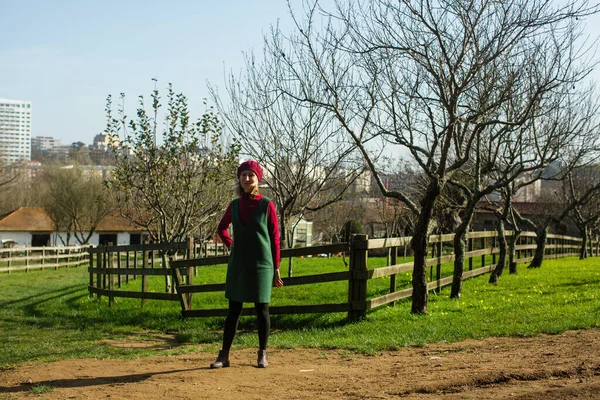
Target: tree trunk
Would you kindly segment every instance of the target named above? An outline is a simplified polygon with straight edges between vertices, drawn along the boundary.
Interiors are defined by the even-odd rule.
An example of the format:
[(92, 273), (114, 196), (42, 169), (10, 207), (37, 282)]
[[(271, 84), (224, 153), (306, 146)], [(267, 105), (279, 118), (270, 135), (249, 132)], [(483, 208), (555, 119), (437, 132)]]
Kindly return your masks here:
[[(165, 293), (170, 293), (172, 288), (171, 278), (171, 274), (167, 273), (165, 273)], [(168, 258), (168, 257), (165, 251), (161, 251), (160, 253), (161, 255), (162, 267), (165, 271), (169, 269)], [(151, 267), (154, 268), (154, 266)]]
[(464, 271), (464, 264), (466, 244), (466, 236), (468, 224), (464, 220), (455, 231), (455, 234), (453, 242), (455, 256), (453, 276), (450, 298), (461, 298), (462, 282), (462, 278)]
[(423, 201), (421, 210), (413, 235), (411, 245), (414, 255), (412, 279), (412, 287), (413, 287), (411, 312), (416, 313), (423, 314), (427, 313), (428, 301), (427, 278), (426, 261), (428, 254), (429, 236), (431, 232), (430, 222), (431, 223), (433, 209), (439, 193), (439, 188), (436, 183), (432, 183), (429, 187), (426, 196)]
[(548, 231), (548, 226), (543, 226), (536, 230), (536, 248), (535, 252), (534, 257), (528, 268), (537, 268), (541, 267), (544, 258), (545, 252), (545, 248)]
[(452, 284), (450, 298), (460, 298), (462, 290), (462, 285), (464, 269), (465, 252), (467, 244), (467, 232), (473, 216), (476, 205), (480, 198), (480, 196), (474, 196), (469, 202), (466, 207), (460, 223), (454, 232), (455, 234), (453, 242), (455, 255), (454, 267)]
[(280, 239), (280, 243), (283, 247), (284, 246), (288, 243), (286, 241), (287, 237), (286, 231), (287, 227), (287, 224), (285, 218), (285, 213), (281, 210), (279, 210), (279, 221)]
[[(288, 243), (287, 226), (288, 225), (285, 212), (282, 208), (279, 211), (279, 217), (280, 239), (280, 246), (283, 248), (290, 248), (292, 245)], [(288, 277), (292, 278), (293, 274), (293, 258), (290, 257), (288, 260)]]
[(501, 219), (499, 219), (497, 229), (498, 233), (499, 249), (499, 257), (498, 262), (495, 268), (490, 275), (489, 284), (497, 284), (499, 279), (503, 272), (505, 267), (507, 251), (506, 240), (504, 225), (504, 221)]
[(509, 248), (509, 274), (517, 274), (516, 249), (516, 244), (522, 231), (514, 230), (513, 229), (513, 233), (510, 238), (508, 242)]
[(582, 237), (582, 241), (580, 251), (580, 258), (581, 260), (587, 258), (587, 246), (589, 237), (587, 225), (583, 224), (579, 226), (580, 233)]

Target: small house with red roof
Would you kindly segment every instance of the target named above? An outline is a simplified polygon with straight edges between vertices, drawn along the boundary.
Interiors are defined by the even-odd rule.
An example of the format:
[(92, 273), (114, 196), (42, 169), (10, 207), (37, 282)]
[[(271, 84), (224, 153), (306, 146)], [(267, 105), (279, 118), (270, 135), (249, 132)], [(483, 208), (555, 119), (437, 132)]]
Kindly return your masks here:
[[(36, 207), (22, 207), (0, 216), (0, 238), (3, 247), (14, 247), (65, 246), (67, 232), (58, 232), (54, 223), (44, 208)], [(101, 245), (111, 243), (117, 245), (141, 244), (148, 233), (143, 228), (137, 227), (118, 213), (114, 212), (106, 216), (100, 221), (88, 243), (92, 245)], [(79, 245), (77, 241), (72, 235), (69, 245)]]

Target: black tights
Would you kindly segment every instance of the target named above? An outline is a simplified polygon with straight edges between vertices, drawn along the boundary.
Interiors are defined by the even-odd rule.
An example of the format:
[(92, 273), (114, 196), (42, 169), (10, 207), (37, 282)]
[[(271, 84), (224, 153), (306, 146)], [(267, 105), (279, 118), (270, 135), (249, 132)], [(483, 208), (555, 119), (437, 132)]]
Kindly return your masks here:
[[(229, 305), (228, 314), (225, 321), (223, 343), (223, 350), (229, 351), (236, 333), (240, 316), (243, 308), (243, 303), (230, 300)], [(259, 348), (261, 350), (266, 350), (270, 328), (270, 321), (268, 303), (255, 303), (255, 308), (257, 316), (258, 326)]]

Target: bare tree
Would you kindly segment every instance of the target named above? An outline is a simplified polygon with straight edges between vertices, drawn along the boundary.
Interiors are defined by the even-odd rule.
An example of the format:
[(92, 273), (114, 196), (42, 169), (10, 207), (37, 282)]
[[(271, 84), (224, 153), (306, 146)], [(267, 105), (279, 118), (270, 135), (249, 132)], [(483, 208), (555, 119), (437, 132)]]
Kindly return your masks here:
[(553, 205), (555, 206), (555, 210), (547, 210), (541, 217), (536, 220), (522, 216), (522, 215), (514, 209), (514, 214), (518, 223), (532, 230), (536, 233), (536, 247), (533, 259), (527, 268), (538, 268), (542, 266), (546, 248), (547, 236), (552, 223), (559, 224), (578, 207), (586, 204), (600, 193), (600, 181), (598, 181), (574, 196), (566, 196), (561, 193), (547, 194), (554, 197)]
[(43, 174), (37, 172), (40, 170), (17, 164), (5, 165), (0, 172), (4, 184), (0, 186), (0, 214), (4, 214), (20, 207), (43, 207), (46, 195), (43, 179)]
[(342, 231), (345, 223), (352, 219), (365, 214), (365, 205), (361, 202), (356, 202), (347, 200), (343, 200), (314, 212), (308, 212), (307, 217), (313, 221), (313, 237), (320, 237), (322, 242), (327, 243), (338, 243), (343, 241)]
[[(512, 198), (515, 191), (516, 181), (511, 181), (506, 184), (506, 186), (500, 189), (501, 195), (501, 201), (496, 204), (492, 203), (491, 208), (498, 220), (497, 230), (498, 234), (499, 255), (497, 263), (489, 278), (489, 283), (493, 284), (497, 284), (505, 269), (507, 255), (508, 257), (509, 271), (512, 275), (517, 273), (516, 253), (516, 244), (521, 232), (519, 224), (515, 222), (514, 212), (512, 202)], [(513, 232), (507, 241), (505, 228), (507, 224)]]
[(576, 204), (571, 211), (570, 216), (577, 226), (580, 232), (582, 239), (582, 243), (580, 251), (580, 259), (585, 259), (588, 255), (588, 244), (590, 241), (592, 228), (600, 221), (600, 193), (596, 192), (589, 196), (588, 200), (583, 203), (577, 201), (591, 188), (597, 186), (600, 181), (600, 166), (596, 164), (577, 169), (568, 174), (566, 182), (568, 186), (565, 191), (566, 196), (569, 201)]
[[(434, 226), (432, 216), (439, 197), (450, 180), (468, 164), (484, 136), (507, 130), (516, 131), (548, 112), (547, 95), (562, 91), (585, 76), (590, 66), (582, 59), (589, 54), (576, 47), (572, 26), (577, 26), (578, 20), (594, 11), (585, 1), (572, 1), (556, 6), (545, 0), (496, 2), (356, 0), (337, 4), (336, 10), (330, 12), (322, 30), (317, 20), (319, 9), (315, 3), (305, 4), (304, 15), (295, 14), (299, 33), (289, 38), (289, 47), (280, 46), (273, 40), (274, 53), (287, 62), (288, 72), (286, 81), (293, 79), (304, 84), (300, 93), (291, 93), (298, 99), (324, 108), (334, 116), (359, 148), (383, 194), (403, 201), (418, 218), (413, 234), (412, 247), (414, 254), (412, 312), (426, 313), (428, 296), (425, 265), (429, 236)], [(407, 152), (427, 178), (428, 187), (420, 198), (412, 199), (400, 189), (385, 187), (368, 143), (380, 139)]]
[(56, 226), (58, 232), (65, 232), (65, 238), (58, 236), (64, 245), (68, 245), (72, 235), (79, 244), (87, 244), (94, 233), (100, 221), (108, 214), (112, 207), (112, 203), (101, 176), (96, 175), (90, 170), (86, 170), (81, 166), (75, 165), (67, 166), (49, 166), (45, 171), (44, 181), (47, 187), (47, 194), (45, 204), (45, 208)]
[(11, 185), (17, 181), (19, 177), (18, 170), (7, 165), (3, 165), (0, 169), (0, 192), (4, 193), (5, 192), (11, 189)]
[[(299, 101), (294, 94), (299, 93), (298, 82), (286, 80), (286, 64), (267, 47), (264, 52), (263, 59), (257, 59), (252, 52), (246, 56), (244, 73), (238, 77), (230, 75), (226, 88), (227, 100), (221, 100), (215, 87), (211, 89), (212, 95), (229, 128), (241, 145), (241, 153), (258, 161), (265, 170), (264, 181), (277, 206), (279, 217), (281, 241), (287, 247), (292, 247), (293, 233), (298, 222), (306, 213), (320, 210), (342, 199), (348, 189), (366, 169), (353, 153), (355, 146), (346, 139), (337, 120), (326, 111), (316, 105)], [(273, 38), (281, 38), (274, 27)]]
[[(576, 81), (571, 81), (569, 89), (545, 93), (534, 105), (545, 113), (531, 116), (521, 116), (520, 104), (515, 111), (513, 102), (508, 102), (502, 111), (507, 115), (513, 113), (527, 120), (523, 123), (501, 124), (491, 125), (477, 133), (471, 159), (462, 170), (462, 174), (456, 174), (449, 179), (450, 184), (459, 188), (465, 199), (465, 205), (460, 212), (461, 222), (455, 230), (454, 243), (455, 256), (453, 282), (450, 297), (460, 297), (466, 244), (466, 234), (478, 202), (488, 195), (502, 188), (506, 189), (513, 182), (520, 178), (517, 187), (527, 186), (540, 179), (547, 170), (546, 166), (560, 162), (562, 167), (551, 178), (560, 179), (575, 166), (588, 160), (598, 141), (597, 133), (599, 125), (596, 115), (600, 109), (594, 91), (587, 87), (579, 88)], [(503, 242), (504, 218), (500, 218), (498, 228)], [(501, 214), (505, 217), (509, 212), (510, 202), (506, 201)], [(505, 254), (501, 254), (500, 261), (505, 263)], [(456, 180), (463, 175), (467, 175), (468, 179)], [(579, 74), (585, 74), (588, 68), (584, 68)], [(551, 75), (550, 81), (560, 79)], [(497, 267), (497, 273), (501, 272), (502, 266)], [(504, 88), (508, 91), (520, 88)], [(560, 86), (558, 81), (552, 84)]]

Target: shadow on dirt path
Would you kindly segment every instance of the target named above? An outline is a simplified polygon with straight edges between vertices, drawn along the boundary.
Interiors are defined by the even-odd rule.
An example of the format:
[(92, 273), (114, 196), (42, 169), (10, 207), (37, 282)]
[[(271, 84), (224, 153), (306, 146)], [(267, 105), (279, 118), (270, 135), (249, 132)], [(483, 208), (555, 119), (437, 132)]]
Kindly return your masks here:
[(215, 356), (202, 351), (187, 355), (118, 360), (75, 359), (49, 363), (35, 363), (0, 372), (0, 399), (24, 399), (37, 398), (32, 389), (46, 387), (42, 399), (213, 399), (399, 399), (534, 399), (555, 400), (576, 397), (580, 399), (600, 399), (600, 328), (582, 331), (572, 331), (557, 335), (542, 335), (530, 338), (493, 338), (448, 344), (436, 344), (367, 356), (339, 350), (297, 349), (269, 349), (270, 368), (256, 369), (256, 352), (252, 348), (234, 351), (231, 357), (232, 367), (213, 371), (207, 367)]

